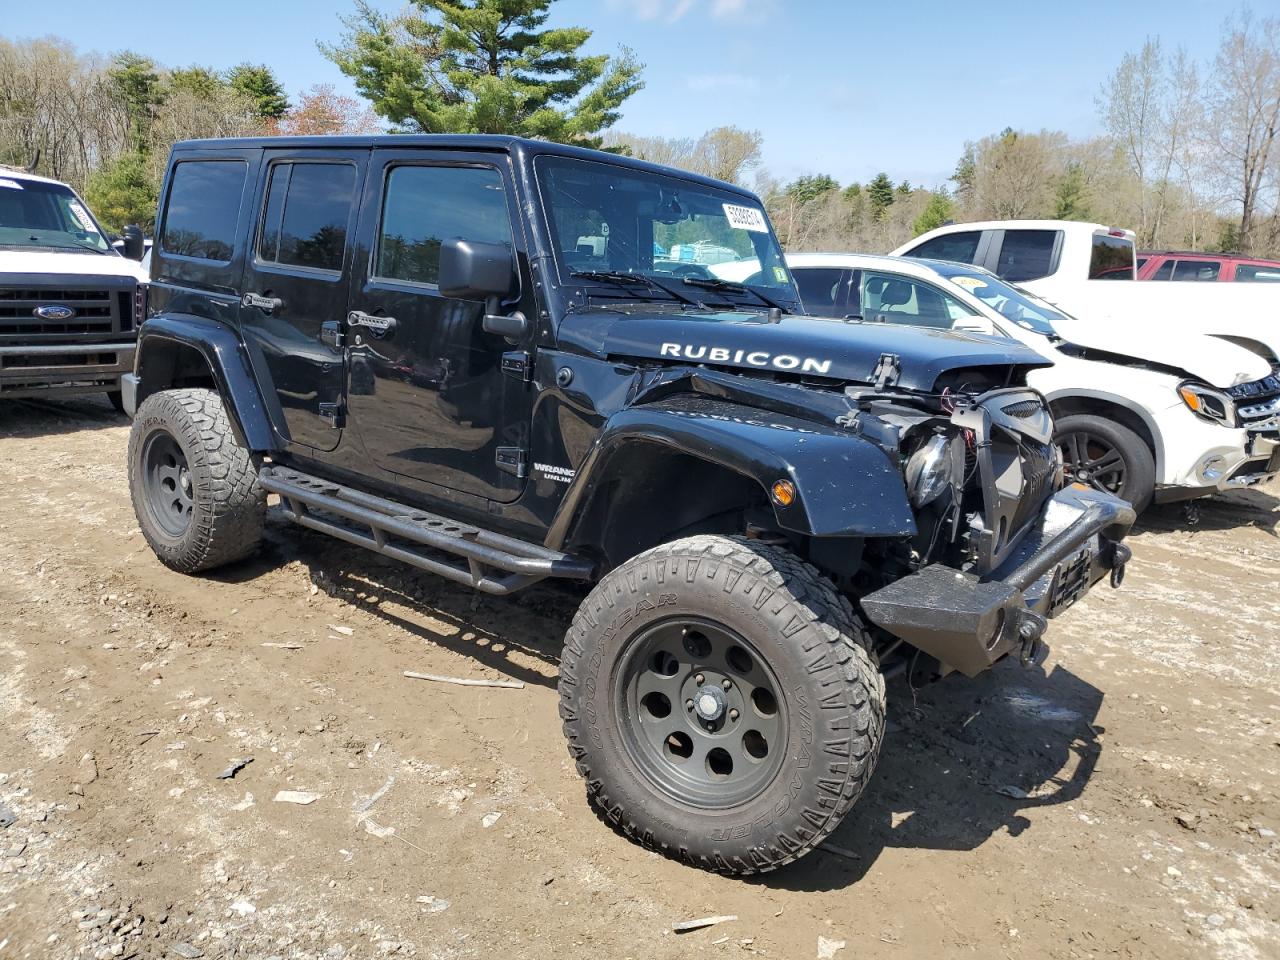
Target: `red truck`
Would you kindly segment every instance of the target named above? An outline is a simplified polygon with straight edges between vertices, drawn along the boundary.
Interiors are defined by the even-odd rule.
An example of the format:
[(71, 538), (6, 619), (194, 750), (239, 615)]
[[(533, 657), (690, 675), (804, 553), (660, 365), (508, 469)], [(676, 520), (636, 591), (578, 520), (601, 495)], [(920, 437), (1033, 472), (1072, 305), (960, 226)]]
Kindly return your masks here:
[(1162, 280), (1216, 282), (1280, 282), (1280, 261), (1253, 258), (1238, 254), (1224, 253), (1169, 251), (1146, 251), (1137, 253), (1136, 264), (1138, 280)]

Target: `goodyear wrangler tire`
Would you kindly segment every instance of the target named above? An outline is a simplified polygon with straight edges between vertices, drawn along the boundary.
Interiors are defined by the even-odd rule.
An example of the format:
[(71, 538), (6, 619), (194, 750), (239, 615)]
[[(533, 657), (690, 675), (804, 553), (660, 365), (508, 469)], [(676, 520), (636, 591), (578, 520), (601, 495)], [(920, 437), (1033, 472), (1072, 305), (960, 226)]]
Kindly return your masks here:
[(252, 553), (261, 539), (267, 496), (259, 484), (257, 467), (249, 453), (237, 442), (220, 397), (207, 388), (162, 391), (147, 398), (135, 415), (129, 440), (128, 465), (131, 498), (141, 530), (158, 558), (167, 566), (184, 574), (210, 569), (238, 560)]
[(776, 869), (810, 851), (836, 828), (868, 783), (884, 736), (884, 682), (871, 654), (869, 636), (847, 600), (813, 568), (785, 550), (743, 538), (697, 536), (653, 548), (610, 572), (582, 603), (567, 634), (560, 670), (560, 710), (570, 751), (595, 806), (630, 838), (699, 867), (725, 873), (748, 874)]

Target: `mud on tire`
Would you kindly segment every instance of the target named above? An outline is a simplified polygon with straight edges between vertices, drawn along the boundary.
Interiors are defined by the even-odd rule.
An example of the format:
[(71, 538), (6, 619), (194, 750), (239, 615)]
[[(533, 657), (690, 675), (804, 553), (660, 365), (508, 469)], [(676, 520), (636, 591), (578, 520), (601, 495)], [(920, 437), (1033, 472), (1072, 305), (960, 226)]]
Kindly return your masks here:
[(167, 566), (184, 574), (211, 569), (243, 558), (253, 552), (261, 540), (267, 496), (259, 484), (257, 467), (248, 451), (237, 442), (220, 396), (207, 388), (162, 391), (149, 397), (138, 409), (132, 425), (128, 451), (128, 468), (131, 497), (141, 531), (159, 559)]
[[(696, 536), (648, 550), (609, 573), (582, 603), (567, 634), (560, 668), (560, 712), (570, 751), (592, 801), (606, 818), (633, 840), (699, 867), (725, 873), (750, 874), (776, 869), (808, 853), (835, 829), (865, 788), (876, 762), (884, 732), (885, 698), (883, 679), (870, 652), (869, 636), (849, 603), (824, 576), (790, 552), (743, 537)], [(713, 789), (683, 789), (679, 765), (672, 781), (665, 781), (635, 733), (656, 717), (627, 693), (637, 647), (683, 623), (700, 623), (746, 640), (759, 661), (746, 676), (770, 674), (777, 686), (775, 732), (781, 739), (760, 762), (775, 761), (774, 773), (748, 784), (748, 794), (720, 803)], [(678, 649), (679, 641), (658, 640), (657, 670), (678, 685), (685, 677), (732, 685), (730, 667), (719, 674), (705, 642)], [(697, 740), (703, 715), (692, 710), (695, 694), (656, 711), (676, 739), (693, 737), (693, 749), (675, 762), (699, 764), (713, 739)], [(759, 715), (748, 701), (736, 700), (744, 720)], [(649, 742), (662, 737), (661, 731), (649, 730)]]

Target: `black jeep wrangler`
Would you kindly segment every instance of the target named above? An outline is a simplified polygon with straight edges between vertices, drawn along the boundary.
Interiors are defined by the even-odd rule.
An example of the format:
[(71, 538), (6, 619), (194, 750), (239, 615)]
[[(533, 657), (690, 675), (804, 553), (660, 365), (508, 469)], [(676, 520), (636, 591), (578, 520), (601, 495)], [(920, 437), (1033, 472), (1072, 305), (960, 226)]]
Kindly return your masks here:
[(195, 141), (174, 147), (164, 185), (149, 301), (125, 402), (136, 414), (127, 456), (137, 520), (160, 560), (180, 572), (202, 571), (245, 557), (260, 540), (268, 494), (298, 523), (492, 594), (507, 594), (551, 577), (593, 583), (565, 637), (559, 686), (565, 734), (592, 801), (629, 836), (702, 867), (736, 874), (769, 870), (804, 855), (834, 830), (867, 784), (884, 735), (885, 672), (976, 674), (1007, 655), (1034, 656), (1046, 624), (1107, 573), (1118, 583), (1129, 551), (1120, 542), (1134, 518), (1127, 503), (1089, 489), (1065, 488), (1045, 401), (1023, 384), (1026, 371), (1047, 361), (1015, 343), (966, 334), (807, 318), (759, 199), (728, 184), (588, 150), (491, 135)]

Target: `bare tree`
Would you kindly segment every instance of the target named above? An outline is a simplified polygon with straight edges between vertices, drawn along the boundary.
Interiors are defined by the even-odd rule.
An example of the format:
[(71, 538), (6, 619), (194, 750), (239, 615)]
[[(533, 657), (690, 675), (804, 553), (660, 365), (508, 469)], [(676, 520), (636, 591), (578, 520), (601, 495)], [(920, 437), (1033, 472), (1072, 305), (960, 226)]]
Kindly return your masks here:
[(1257, 223), (1276, 207), (1277, 164), (1280, 159), (1275, 140), (1280, 132), (1280, 21), (1270, 17), (1257, 22), (1246, 9), (1224, 25), (1224, 36), (1215, 60), (1205, 100), (1206, 118), (1202, 134), (1206, 164), (1223, 188), (1224, 196), (1240, 208), (1238, 239), (1241, 249), (1250, 252), (1260, 251), (1266, 238), (1254, 235)]
[(731, 126), (713, 128), (698, 138), (671, 138), (659, 136), (643, 136), (611, 131), (605, 134), (605, 146), (643, 160), (684, 169), (725, 181), (743, 184), (749, 173), (759, 166), (763, 139), (759, 131), (750, 131)]

